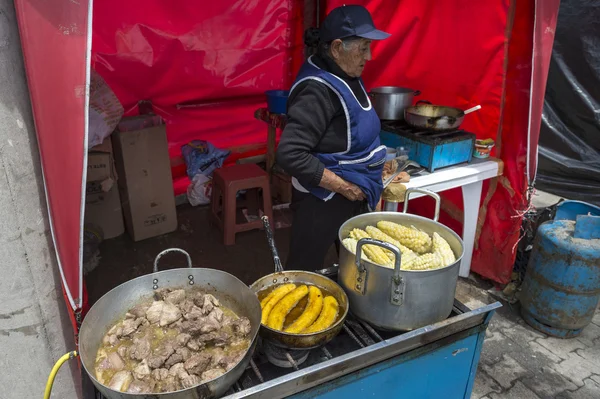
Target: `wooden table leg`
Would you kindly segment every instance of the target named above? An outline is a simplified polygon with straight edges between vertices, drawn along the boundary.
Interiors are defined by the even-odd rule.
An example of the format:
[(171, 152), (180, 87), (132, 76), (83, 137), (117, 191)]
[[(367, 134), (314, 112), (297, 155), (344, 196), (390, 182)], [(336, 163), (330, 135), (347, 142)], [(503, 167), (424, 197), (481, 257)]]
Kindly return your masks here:
[(276, 135), (276, 128), (270, 124), (268, 127), (267, 144), (266, 165), (268, 174), (271, 175), (273, 166), (275, 163), (275, 157)]

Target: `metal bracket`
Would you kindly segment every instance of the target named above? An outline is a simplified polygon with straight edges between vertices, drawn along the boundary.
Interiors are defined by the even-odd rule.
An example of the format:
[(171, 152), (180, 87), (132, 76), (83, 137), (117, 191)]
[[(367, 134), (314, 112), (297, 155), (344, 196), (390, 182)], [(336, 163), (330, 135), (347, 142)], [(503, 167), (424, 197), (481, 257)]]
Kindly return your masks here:
[(356, 278), (355, 285), (354, 289), (362, 295), (365, 295), (366, 291), (367, 282), (367, 278), (368, 274), (366, 268), (360, 263), (357, 268)]
[(393, 276), (391, 279), (392, 288), (390, 292), (391, 293), (390, 300), (392, 304), (397, 306), (401, 306), (403, 302), (403, 298), (404, 288), (405, 284), (403, 279), (401, 277)]

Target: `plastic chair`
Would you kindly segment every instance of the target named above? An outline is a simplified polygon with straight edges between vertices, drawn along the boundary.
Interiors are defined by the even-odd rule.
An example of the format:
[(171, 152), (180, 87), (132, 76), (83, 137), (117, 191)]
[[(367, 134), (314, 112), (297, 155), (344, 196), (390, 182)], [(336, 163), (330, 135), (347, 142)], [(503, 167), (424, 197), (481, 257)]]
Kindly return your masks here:
[(247, 206), (249, 211), (254, 209), (258, 210), (259, 196), (258, 190), (262, 188), (262, 212), (272, 220), (272, 207), (269, 178), (267, 173), (255, 164), (239, 164), (215, 170), (213, 177), (213, 184), (211, 202), (211, 217), (223, 232), (225, 245), (235, 245), (235, 235), (240, 232), (263, 228), (262, 222), (259, 218), (255, 221), (238, 224), (236, 219), (238, 206), (237, 193), (242, 190), (247, 190)]

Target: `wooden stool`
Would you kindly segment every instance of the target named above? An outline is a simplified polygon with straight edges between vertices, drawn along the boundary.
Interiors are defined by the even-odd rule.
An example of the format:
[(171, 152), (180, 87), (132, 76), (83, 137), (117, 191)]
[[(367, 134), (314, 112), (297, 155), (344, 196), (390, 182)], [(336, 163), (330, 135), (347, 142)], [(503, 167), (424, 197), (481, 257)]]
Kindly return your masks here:
[(252, 204), (258, 209), (258, 189), (262, 189), (262, 209), (265, 215), (272, 221), (272, 208), (269, 179), (268, 174), (255, 164), (241, 164), (218, 169), (214, 173), (212, 182), (213, 184), (211, 200), (211, 215), (213, 220), (220, 227), (224, 234), (224, 245), (234, 245), (236, 233), (264, 227), (261, 220), (238, 224), (236, 220), (237, 212), (237, 193), (241, 190), (254, 190), (254, 192), (248, 192), (248, 204), (249, 210)]

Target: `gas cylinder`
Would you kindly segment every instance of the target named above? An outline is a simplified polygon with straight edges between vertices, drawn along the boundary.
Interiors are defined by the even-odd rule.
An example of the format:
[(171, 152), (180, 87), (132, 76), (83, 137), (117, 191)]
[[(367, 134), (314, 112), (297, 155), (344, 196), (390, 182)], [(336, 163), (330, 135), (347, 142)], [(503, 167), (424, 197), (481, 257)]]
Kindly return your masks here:
[(525, 321), (534, 328), (549, 335), (564, 338), (576, 337), (591, 321), (600, 300), (600, 208), (580, 201), (565, 201), (558, 206), (555, 218), (542, 224), (538, 229), (526, 273), (521, 289), (521, 313)]

